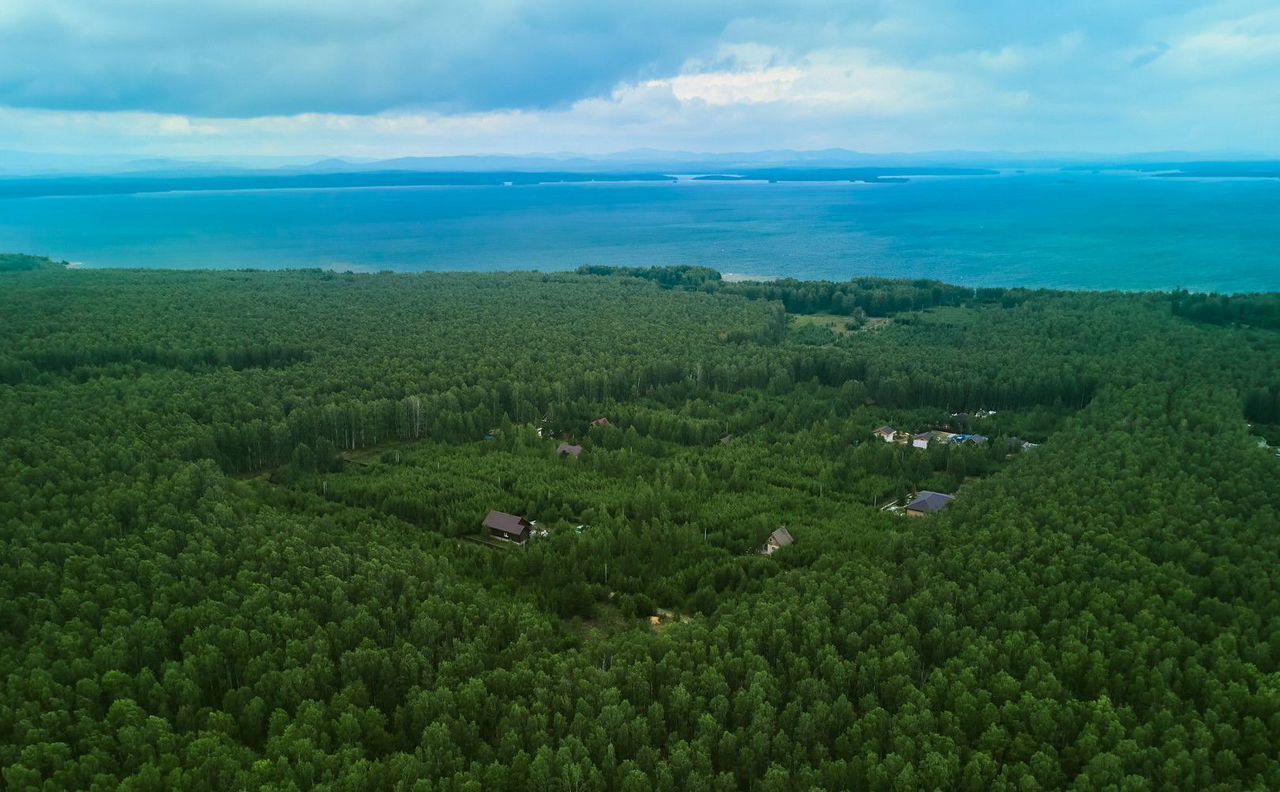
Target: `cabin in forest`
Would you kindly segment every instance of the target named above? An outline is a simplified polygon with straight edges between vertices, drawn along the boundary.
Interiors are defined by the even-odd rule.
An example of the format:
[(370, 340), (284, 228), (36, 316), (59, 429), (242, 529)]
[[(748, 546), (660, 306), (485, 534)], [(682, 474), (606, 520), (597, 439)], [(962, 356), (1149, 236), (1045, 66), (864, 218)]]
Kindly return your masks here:
[(968, 435), (964, 442), (969, 445), (980, 445), (984, 444), (989, 440), (986, 436), (979, 434)]
[(611, 425), (608, 419), (604, 417), (601, 417), (596, 419), (591, 422), (593, 426), (602, 427), (606, 427)]
[(886, 425), (875, 430), (872, 434), (887, 443), (892, 443), (895, 439), (897, 432), (894, 428)]
[(489, 512), (482, 523), (489, 530), (490, 536), (520, 544), (527, 542), (533, 527), (529, 521), (522, 517), (494, 510)]
[(732, 434), (720, 438), (719, 443), (722, 445), (730, 445), (734, 439)]
[(952, 495), (930, 491), (920, 491), (915, 498), (906, 505), (905, 512), (907, 516), (915, 517), (926, 516), (934, 513), (945, 507), (954, 499)]
[(794, 539), (785, 526), (777, 529), (770, 534), (764, 545), (760, 548), (759, 553), (763, 555), (771, 555), (782, 547), (790, 546), (794, 543)]
[(556, 450), (557, 454), (561, 456), (569, 456), (578, 457), (582, 452), (584, 448), (580, 445), (575, 445), (567, 443), (561, 443)]
[(958, 444), (964, 441), (960, 438), (968, 437), (968, 435), (959, 435), (951, 432), (940, 430), (932, 430), (918, 434), (912, 436), (911, 440), (913, 447), (920, 449), (927, 449), (932, 444)]

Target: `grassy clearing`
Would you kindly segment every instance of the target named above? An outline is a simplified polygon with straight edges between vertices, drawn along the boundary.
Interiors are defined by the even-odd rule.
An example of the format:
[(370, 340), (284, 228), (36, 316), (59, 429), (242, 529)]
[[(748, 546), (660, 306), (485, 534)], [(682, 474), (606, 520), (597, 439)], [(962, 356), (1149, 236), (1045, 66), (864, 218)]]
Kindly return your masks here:
[(824, 328), (831, 331), (840, 336), (847, 335), (851, 333), (882, 329), (892, 323), (892, 319), (883, 317), (869, 317), (860, 324), (853, 317), (831, 314), (792, 314), (788, 316), (797, 327), (812, 326)]

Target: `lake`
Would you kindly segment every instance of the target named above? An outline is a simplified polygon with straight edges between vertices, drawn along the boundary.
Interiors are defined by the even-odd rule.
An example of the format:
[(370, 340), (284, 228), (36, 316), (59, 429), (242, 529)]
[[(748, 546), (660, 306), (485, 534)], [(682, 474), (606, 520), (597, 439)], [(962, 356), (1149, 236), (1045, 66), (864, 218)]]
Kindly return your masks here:
[(937, 279), (959, 284), (1131, 290), (1181, 287), (1209, 291), (1280, 291), (1280, 180), (1164, 178), (1138, 175), (1046, 172), (975, 177), (916, 178), (895, 184), (660, 182), (386, 188), (258, 190), (0, 199), (0, 251), (43, 254), (89, 267), (242, 268), (326, 267), (362, 271), (565, 270), (584, 264), (652, 265), (699, 264), (739, 276), (839, 280), (861, 275)]

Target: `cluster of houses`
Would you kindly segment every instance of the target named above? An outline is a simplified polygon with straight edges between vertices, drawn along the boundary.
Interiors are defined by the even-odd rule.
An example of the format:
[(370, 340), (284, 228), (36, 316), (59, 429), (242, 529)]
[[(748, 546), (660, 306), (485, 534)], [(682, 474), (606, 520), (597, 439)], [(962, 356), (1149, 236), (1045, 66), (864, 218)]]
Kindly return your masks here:
[(980, 445), (988, 443), (989, 437), (979, 434), (956, 433), (938, 430), (932, 430), (917, 434), (911, 434), (886, 425), (873, 431), (873, 435), (887, 443), (910, 444), (913, 448), (926, 449), (931, 446), (944, 445)]
[[(482, 523), (491, 538), (507, 541), (520, 545), (525, 545), (532, 536), (545, 536), (547, 532), (536, 527), (536, 521), (530, 521), (524, 517), (495, 510), (490, 510)], [(584, 449), (582, 445), (561, 442), (555, 450), (560, 457), (579, 457)], [(590, 423), (597, 427), (608, 427), (610, 423), (607, 418), (600, 417)], [(544, 427), (550, 418), (543, 418), (543, 424), (538, 429), (539, 437), (549, 437), (551, 432), (544, 432)], [(578, 526), (579, 533), (585, 526)]]

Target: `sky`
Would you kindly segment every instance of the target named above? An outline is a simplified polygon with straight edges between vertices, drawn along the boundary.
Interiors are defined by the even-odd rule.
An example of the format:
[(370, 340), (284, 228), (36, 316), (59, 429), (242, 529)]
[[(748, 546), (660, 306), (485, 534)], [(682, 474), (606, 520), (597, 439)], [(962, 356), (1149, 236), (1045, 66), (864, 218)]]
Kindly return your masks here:
[(562, 0), (466, 0), (460, 3), (419, 0), (0, 0), (0, 151), (45, 151), (68, 157), (113, 153), (144, 157), (293, 156), (383, 157), (567, 152), (597, 154), (643, 148), (705, 152), (841, 148), (874, 153), (943, 151), (1125, 153), (1170, 151), (1280, 156), (1280, 4), (1273, 0), (1102, 0), (836, 1)]

